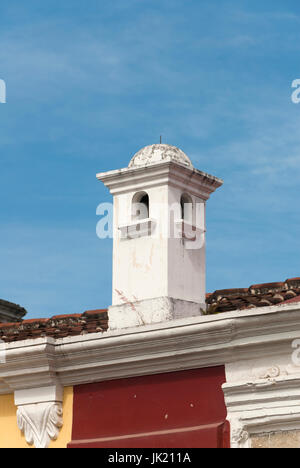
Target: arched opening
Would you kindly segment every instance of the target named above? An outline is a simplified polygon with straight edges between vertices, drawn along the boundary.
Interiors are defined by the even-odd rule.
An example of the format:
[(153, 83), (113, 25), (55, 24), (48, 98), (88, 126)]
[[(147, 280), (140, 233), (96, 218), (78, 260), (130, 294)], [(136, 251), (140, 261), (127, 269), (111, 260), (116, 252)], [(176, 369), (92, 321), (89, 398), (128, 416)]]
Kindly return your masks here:
[(133, 196), (132, 203), (132, 219), (135, 220), (141, 220), (149, 218), (149, 197), (147, 193), (145, 192), (138, 192)]
[(181, 219), (191, 224), (193, 223), (193, 202), (191, 196), (187, 194), (182, 194), (180, 202), (181, 208)]

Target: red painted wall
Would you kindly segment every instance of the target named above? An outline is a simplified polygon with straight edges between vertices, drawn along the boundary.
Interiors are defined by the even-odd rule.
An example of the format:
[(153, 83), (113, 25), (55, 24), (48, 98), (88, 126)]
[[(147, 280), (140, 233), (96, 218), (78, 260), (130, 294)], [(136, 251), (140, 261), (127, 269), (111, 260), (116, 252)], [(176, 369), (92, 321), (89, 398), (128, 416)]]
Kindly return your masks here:
[(72, 441), (68, 447), (145, 448), (188, 448), (199, 447), (220, 448), (229, 446), (229, 428), (226, 422), (226, 409), (221, 385), (225, 382), (225, 372), (224, 367), (211, 368), (186, 371), (118, 380), (78, 386), (74, 387), (74, 401)]

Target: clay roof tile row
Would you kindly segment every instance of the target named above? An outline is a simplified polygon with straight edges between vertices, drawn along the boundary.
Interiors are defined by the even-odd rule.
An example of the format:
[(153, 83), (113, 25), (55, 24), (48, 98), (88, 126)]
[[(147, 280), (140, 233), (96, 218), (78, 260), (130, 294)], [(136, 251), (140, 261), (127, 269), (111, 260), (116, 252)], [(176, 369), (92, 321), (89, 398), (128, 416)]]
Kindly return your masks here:
[[(108, 330), (108, 314), (106, 309), (88, 310), (82, 314), (57, 315), (50, 318), (25, 320), (11, 323), (4, 323), (0, 324), (0, 339), (6, 342), (17, 341), (48, 336), (55, 338), (63, 338), (69, 336), (73, 336), (90, 333), (102, 333)], [(293, 278), (282, 282), (253, 285), (248, 288), (243, 288), (222, 290), (218, 290), (213, 293), (206, 295), (207, 309), (207, 314), (212, 314), (237, 310), (241, 310), (257, 308), (292, 302), (300, 302), (300, 278)]]
[(252, 285), (248, 288), (236, 289), (218, 290), (211, 294), (207, 295), (206, 301), (208, 306), (208, 314), (220, 313), (229, 311), (250, 309), (256, 307), (265, 307), (284, 303), (292, 301), (295, 302), (300, 302), (300, 278), (294, 278), (286, 280), (285, 282), (268, 283)]
[(4, 323), (0, 324), (0, 339), (6, 342), (19, 341), (21, 340), (49, 336), (55, 338), (62, 338), (68, 336), (76, 336), (76, 335), (106, 331), (108, 327), (108, 319), (107, 310), (99, 310), (87, 311), (82, 314), (57, 315), (47, 319), (37, 319), (23, 320), (22, 322)]

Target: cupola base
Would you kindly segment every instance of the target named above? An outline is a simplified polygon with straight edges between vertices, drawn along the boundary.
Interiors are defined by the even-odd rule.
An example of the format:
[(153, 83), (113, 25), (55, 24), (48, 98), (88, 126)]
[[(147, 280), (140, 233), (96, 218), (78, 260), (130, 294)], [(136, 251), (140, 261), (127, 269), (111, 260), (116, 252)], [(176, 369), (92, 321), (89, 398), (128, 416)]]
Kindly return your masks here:
[(184, 318), (202, 316), (206, 308), (206, 304), (201, 304), (168, 297), (159, 297), (150, 299), (110, 306), (108, 310), (109, 322), (109, 329), (112, 330), (131, 328), (145, 325), (149, 325)]

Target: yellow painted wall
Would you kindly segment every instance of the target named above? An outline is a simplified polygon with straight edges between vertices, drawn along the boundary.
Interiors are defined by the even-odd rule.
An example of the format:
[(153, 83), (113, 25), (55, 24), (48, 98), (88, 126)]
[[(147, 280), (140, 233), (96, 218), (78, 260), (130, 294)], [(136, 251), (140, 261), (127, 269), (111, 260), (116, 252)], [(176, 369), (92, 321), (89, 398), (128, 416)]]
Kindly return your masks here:
[[(0, 395), (0, 448), (32, 448), (27, 443), (24, 436), (19, 429), (17, 425), (16, 411), (17, 409), (14, 403), (14, 395)], [(57, 441), (51, 441), (49, 448), (66, 448), (67, 444), (71, 441), (71, 437), (73, 413), (73, 387), (64, 387), (63, 414), (63, 426), (60, 430)]]

